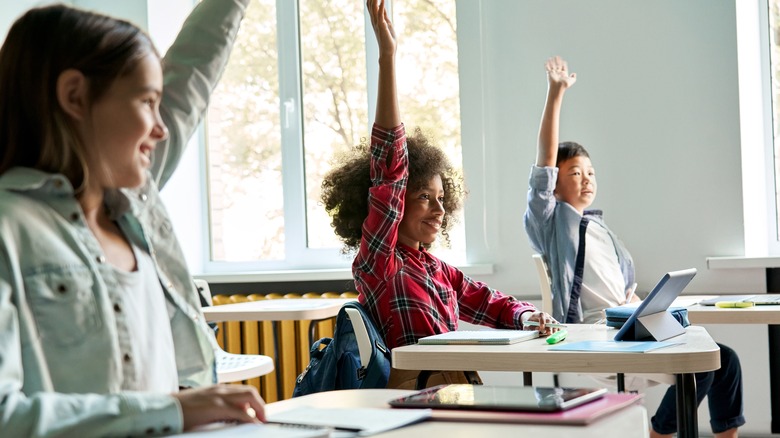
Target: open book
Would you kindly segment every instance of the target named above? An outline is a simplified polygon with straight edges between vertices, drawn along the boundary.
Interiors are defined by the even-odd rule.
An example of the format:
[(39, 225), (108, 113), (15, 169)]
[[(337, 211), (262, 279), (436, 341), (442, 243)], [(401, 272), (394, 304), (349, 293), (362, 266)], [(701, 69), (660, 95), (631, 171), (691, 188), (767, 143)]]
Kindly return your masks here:
[(422, 338), (418, 340), (418, 344), (426, 345), (506, 345), (536, 338), (540, 335), (537, 330), (515, 330), (497, 329), (495, 330), (482, 330), (470, 331), (466, 330), (449, 332)]

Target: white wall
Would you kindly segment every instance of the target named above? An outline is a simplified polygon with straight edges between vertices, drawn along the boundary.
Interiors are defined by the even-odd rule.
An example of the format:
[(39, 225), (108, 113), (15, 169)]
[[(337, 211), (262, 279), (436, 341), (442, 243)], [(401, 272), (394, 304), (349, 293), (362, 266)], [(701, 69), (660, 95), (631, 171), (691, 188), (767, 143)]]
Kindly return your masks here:
[[(735, 13), (734, 0), (653, 0), (531, 1), (492, 0), (482, 2), (480, 22), (484, 37), (481, 48), (461, 44), (473, 60), (484, 59), (478, 66), (465, 66), (467, 75), (479, 68), (484, 79), (483, 114), (471, 112), (470, 117), (484, 117), (488, 176), (486, 193), (489, 251), (484, 261), (495, 263), (495, 275), (479, 277), (500, 290), (524, 296), (538, 295), (537, 279), (530, 256), (532, 252), (522, 227), (530, 165), (534, 162), (537, 131), (547, 86), (543, 66), (547, 57), (559, 54), (567, 59), (571, 70), (578, 73), (578, 83), (567, 93), (562, 118), (561, 139), (578, 141), (589, 149), (600, 187), (594, 207), (603, 209), (608, 224), (625, 242), (637, 262), (639, 290), (649, 291), (665, 271), (693, 267), (700, 270), (687, 292), (765, 291), (764, 270), (707, 270), (706, 256), (744, 255), (744, 242)], [(738, 350), (744, 369), (748, 424), (743, 431), (769, 433), (768, 352), (765, 326), (708, 326), (715, 339)], [(521, 382), (519, 375), (489, 374), (488, 379), (503, 382)], [(648, 396), (648, 410), (652, 414), (662, 392)], [(480, 137), (470, 135), (464, 126), (464, 150)], [(701, 430), (708, 431), (707, 417), (701, 417)]]

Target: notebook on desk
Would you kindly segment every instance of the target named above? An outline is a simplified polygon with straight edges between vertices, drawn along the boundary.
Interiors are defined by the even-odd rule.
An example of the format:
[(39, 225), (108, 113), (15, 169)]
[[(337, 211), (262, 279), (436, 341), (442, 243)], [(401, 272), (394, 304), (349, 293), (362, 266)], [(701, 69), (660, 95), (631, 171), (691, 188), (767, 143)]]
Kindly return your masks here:
[(697, 303), (704, 306), (715, 306), (717, 302), (727, 301), (734, 302), (751, 302), (755, 305), (780, 305), (780, 295), (724, 295), (700, 301)]
[(539, 332), (535, 330), (515, 330), (498, 329), (494, 330), (459, 330), (425, 337), (418, 339), (418, 344), (423, 345), (506, 345), (532, 339), (539, 337)]

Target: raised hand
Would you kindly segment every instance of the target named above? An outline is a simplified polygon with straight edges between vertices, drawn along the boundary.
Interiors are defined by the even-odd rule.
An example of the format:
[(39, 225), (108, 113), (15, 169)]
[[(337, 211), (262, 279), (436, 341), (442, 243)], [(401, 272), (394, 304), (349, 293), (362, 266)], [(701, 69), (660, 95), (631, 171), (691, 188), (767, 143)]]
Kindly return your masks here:
[(567, 88), (571, 87), (576, 81), (576, 73), (569, 73), (567, 62), (559, 56), (557, 56), (548, 59), (545, 64), (548, 78), (548, 83), (551, 87), (556, 86)]
[(387, 55), (394, 55), (396, 50), (396, 35), (391, 21), (387, 13), (384, 0), (367, 0), (366, 5), (370, 16), (373, 29), (378, 42), (380, 56)]

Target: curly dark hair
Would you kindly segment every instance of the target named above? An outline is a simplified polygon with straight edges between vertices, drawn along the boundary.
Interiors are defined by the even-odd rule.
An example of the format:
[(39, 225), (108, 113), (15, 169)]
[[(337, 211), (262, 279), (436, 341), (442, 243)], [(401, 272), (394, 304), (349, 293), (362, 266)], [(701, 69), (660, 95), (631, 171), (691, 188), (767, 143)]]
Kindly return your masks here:
[[(334, 162), (338, 164), (325, 175), (322, 184), (321, 202), (332, 219), (331, 224), (335, 232), (343, 242), (345, 254), (359, 249), (362, 233), (362, 225), (368, 214), (368, 202), (369, 188), (373, 185), (370, 176), (370, 145), (363, 142), (344, 153), (336, 156)], [(465, 194), (462, 175), (451, 165), (447, 156), (425, 136), (420, 128), (415, 128), (412, 135), (407, 135), (407, 146), (409, 161), (409, 177), (406, 191), (415, 191), (421, 188), (437, 174), (441, 177), (444, 190), (444, 205), (445, 213), (440, 232), (448, 246), (450, 242), (448, 232), (454, 222), (452, 214), (460, 210)]]

